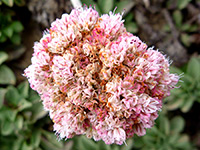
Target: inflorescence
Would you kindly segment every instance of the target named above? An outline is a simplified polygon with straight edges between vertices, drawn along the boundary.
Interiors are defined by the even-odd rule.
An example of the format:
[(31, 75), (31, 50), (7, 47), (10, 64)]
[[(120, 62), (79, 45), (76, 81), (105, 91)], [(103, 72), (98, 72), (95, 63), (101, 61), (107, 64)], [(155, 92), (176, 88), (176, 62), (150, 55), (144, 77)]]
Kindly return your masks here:
[(63, 138), (67, 139), (77, 135), (85, 134), (88, 138), (92, 138), (97, 141), (102, 139), (106, 144), (116, 143), (121, 145), (126, 139), (132, 137), (135, 133), (139, 136), (145, 135), (147, 128), (151, 128), (154, 124), (154, 120), (158, 117), (158, 111), (161, 110), (163, 98), (170, 95), (170, 89), (173, 89), (179, 80), (179, 76), (169, 73), (169, 60), (160, 52), (147, 47), (139, 38), (128, 32), (124, 26), (121, 14), (110, 13), (99, 16), (98, 12), (92, 8), (83, 7), (85, 8), (74, 9), (70, 14), (63, 14), (61, 19), (58, 19), (52, 23), (51, 28), (45, 32), (41, 40), (34, 45), (34, 53), (32, 59), (32, 63), (25, 71), (25, 75), (28, 79), (32, 88), (40, 94), (44, 107), (49, 112), (50, 116), (54, 123), (54, 129), (61, 139)]

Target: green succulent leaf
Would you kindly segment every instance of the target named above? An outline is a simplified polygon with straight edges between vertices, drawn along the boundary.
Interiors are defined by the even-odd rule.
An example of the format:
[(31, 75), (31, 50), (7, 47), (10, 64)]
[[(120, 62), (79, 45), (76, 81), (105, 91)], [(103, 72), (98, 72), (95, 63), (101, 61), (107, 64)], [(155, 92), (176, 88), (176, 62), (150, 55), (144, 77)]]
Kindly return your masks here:
[(26, 4), (25, 0), (14, 0), (16, 5), (20, 6), (20, 7), (25, 5)]
[[(134, 143), (133, 139), (131, 138), (129, 139), (127, 139), (126, 142), (127, 145), (123, 144), (121, 148), (121, 150), (132, 150)], [(108, 149), (106, 150), (110, 150), (112, 149)]]
[(0, 51), (0, 65), (8, 59), (8, 54), (2, 51)]
[(170, 136), (168, 141), (170, 145), (171, 144), (172, 145), (176, 143), (178, 140), (180, 136), (179, 134), (173, 134), (173, 136)]
[[(163, 131), (159, 129), (155, 126), (153, 127), (152, 128), (148, 130), (148, 134), (152, 136), (152, 137), (157, 136), (160, 138), (164, 138), (165, 136), (163, 132), (161, 132)], [(159, 125), (159, 120), (160, 122), (159, 117), (157, 120), (157, 121)]]
[(134, 148), (138, 148), (138, 149), (142, 147), (144, 144), (144, 143), (141, 137), (138, 137), (136, 134), (133, 138), (133, 144)]
[(23, 98), (27, 98), (29, 95), (29, 85), (28, 81), (23, 81), (25, 82), (20, 83), (17, 88), (19, 92), (19, 93)]
[(112, 150), (112, 149), (111, 145), (108, 145), (103, 142), (104, 141), (99, 141), (97, 142), (98, 146), (97, 144), (96, 149), (101, 150), (101, 149), (106, 150)]
[(18, 33), (14, 33), (12, 37), (10, 39), (13, 44), (19, 45), (21, 42), (21, 38), (19, 34)]
[(173, 13), (173, 18), (177, 27), (181, 27), (182, 25), (182, 21), (183, 19), (182, 14), (180, 10), (175, 10)]
[(6, 120), (6, 119), (12, 122), (15, 120), (17, 113), (18, 112), (14, 109), (12, 109), (6, 106), (3, 106), (0, 110), (0, 120)]
[(13, 84), (13, 86), (16, 82), (16, 79), (14, 74), (12, 70), (5, 65), (1, 65), (0, 68), (0, 84)]
[(185, 113), (189, 111), (191, 108), (194, 102), (195, 98), (194, 96), (190, 96), (187, 100), (186, 98), (182, 106), (181, 107), (181, 111)]
[(190, 38), (192, 38), (187, 34), (181, 34), (181, 40), (184, 45), (188, 47), (190, 46), (191, 42)]
[(9, 135), (13, 132), (14, 128), (14, 126), (12, 122), (8, 120), (4, 120), (1, 125), (1, 134), (5, 136)]
[(112, 0), (98, 0), (98, 5), (102, 11), (102, 13), (108, 13), (110, 10), (111, 12), (114, 4), (114, 1)]
[(21, 99), (18, 105), (18, 109), (16, 110), (21, 111), (23, 110), (31, 107), (32, 105), (32, 103), (31, 103), (25, 99)]
[(33, 112), (30, 114), (32, 114), (30, 119), (30, 123), (34, 123), (35, 122), (39, 119), (42, 118), (47, 115), (48, 112), (44, 110), (43, 106), (42, 106), (41, 102), (37, 102), (39, 103), (34, 103), (30, 109), (29, 107), (29, 111)]
[(84, 136), (81, 136), (78, 141), (78, 143), (79, 149), (86, 150), (92, 150), (96, 149), (97, 145), (93, 140), (89, 139)]
[(39, 146), (41, 138), (41, 134), (40, 130), (34, 130), (31, 137), (31, 145), (35, 148), (37, 148)]
[[(120, 150), (120, 147), (116, 145), (113, 145), (112, 150)], [(100, 150), (101, 150), (101, 149), (100, 148)]]
[(22, 31), (24, 28), (22, 24), (20, 24), (22, 23), (18, 21), (14, 21), (14, 23), (13, 21), (10, 27), (10, 29), (11, 27), (13, 31), (18, 33)]
[(0, 43), (2, 43), (6, 41), (7, 39), (7, 37), (3, 34), (1, 34), (0, 39)]
[(189, 31), (191, 27), (191, 24), (185, 23), (186, 24), (182, 24), (181, 29), (183, 31)]
[(194, 57), (192, 57), (189, 62), (187, 68), (187, 74), (194, 78), (196, 81), (200, 81), (200, 61), (198, 61), (198, 59)]
[(185, 149), (186, 150), (191, 149), (191, 145), (189, 143), (189, 139), (188, 135), (184, 134), (181, 136), (180, 137), (177, 142), (176, 144), (175, 142), (175, 147), (179, 148), (180, 149)]
[(29, 146), (25, 140), (22, 145), (22, 146), (21, 150), (33, 150), (33, 148), (30, 144)]
[(35, 150), (44, 150), (39, 147), (34, 149)]
[(94, 0), (81, 0), (83, 5), (84, 5), (84, 4), (88, 6), (88, 7), (91, 6), (95, 7), (96, 10), (99, 14), (100, 16), (102, 14), (101, 10), (98, 5)]
[(16, 129), (21, 130), (23, 127), (23, 123), (24, 121), (22, 116), (20, 115), (19, 115), (16, 117), (15, 124)]
[(191, 28), (188, 28), (187, 32), (195, 32), (196, 31), (197, 33), (199, 26), (198, 24), (194, 24), (189, 27)]
[(172, 134), (173, 133), (179, 133), (183, 131), (185, 122), (184, 120), (181, 116), (178, 116), (174, 117), (171, 121), (170, 126)]
[(132, 8), (135, 4), (135, 2), (130, 0), (122, 0), (124, 1), (117, 2), (116, 4), (117, 10), (116, 8), (116, 13), (120, 13), (124, 11), (125, 9), (125, 13), (128, 13)]
[(194, 85), (196, 82), (194, 79), (195, 78), (193, 78), (187, 73), (183, 75), (185, 76), (182, 78), (180, 78), (184, 81), (183, 82), (181, 85), (181, 89), (185, 91), (191, 91), (193, 89)]
[(184, 9), (188, 4), (191, 0), (178, 0), (177, 5), (179, 9)]
[(4, 121), (5, 120), (9, 120), (7, 121), (13, 122), (15, 120), (17, 113), (17, 111), (6, 106), (3, 106), (0, 110), (0, 124), (2, 120), (3, 123)]
[(35, 91), (31, 90), (30, 89), (29, 98), (28, 96), (27, 100), (33, 103), (39, 102), (40, 101), (40, 97), (39, 96)]
[(21, 148), (23, 140), (25, 139), (19, 137), (17, 138), (14, 140), (13, 139), (12, 150), (22, 150), (19, 148)]
[(134, 16), (132, 13), (127, 14), (124, 18), (125, 22), (125, 24), (131, 22), (133, 20)]
[(155, 146), (156, 139), (151, 136), (147, 134), (143, 137), (144, 144), (147, 145), (151, 147)]
[(12, 37), (13, 33), (13, 29), (9, 26), (7, 27), (2, 30), (3, 34), (10, 38)]
[(170, 101), (166, 104), (166, 108), (169, 110), (174, 110), (180, 108), (184, 102), (184, 99), (180, 98), (175, 98), (174, 96), (174, 99)]
[(18, 92), (18, 91), (14, 86), (10, 86), (7, 88), (7, 92), (5, 96), (7, 102), (12, 105), (14, 106), (18, 106), (20, 101), (21, 101), (22, 98)]
[(159, 127), (160, 131), (166, 135), (169, 135), (170, 129), (170, 124), (168, 119), (164, 116), (160, 116), (159, 119)]
[(165, 115), (167, 114), (160, 113), (159, 117), (156, 121), (156, 125), (150, 129), (148, 129), (146, 135), (145, 135), (142, 137), (137, 138), (137, 137), (138, 136), (134, 137), (134, 142), (133, 147), (137, 149), (146, 150), (185, 150), (192, 149), (191, 143), (189, 143), (189, 141), (187, 137), (187, 135), (181, 134), (180, 133), (182, 130), (183, 132), (184, 124), (184, 120), (181, 116), (177, 116), (173, 118), (173, 119), (169, 121), (168, 116)]
[(134, 33), (137, 33), (138, 31), (138, 27), (136, 23), (134, 22), (129, 22), (125, 24), (125, 25), (127, 29), (127, 31)]
[(6, 94), (7, 90), (3, 88), (0, 88), (0, 110), (2, 106), (3, 106), (5, 94)]
[(54, 133), (48, 132), (44, 130), (41, 131), (41, 132), (44, 137), (41, 138), (41, 145), (44, 150), (61, 150), (62, 146), (63, 148), (63, 144), (62, 142), (57, 140), (57, 138)]
[(182, 98), (183, 99), (188, 95), (180, 88), (173, 88), (175, 89), (171, 90), (171, 94), (174, 95), (175, 95)]
[(178, 142), (184, 143), (189, 141), (189, 139), (188, 135), (184, 134), (178, 139)]
[(170, 73), (179, 74), (180, 74), (184, 72), (180, 69), (176, 67), (170, 66)]
[(14, 3), (14, 0), (3, 0), (1, 1), (7, 5), (7, 6), (12, 7)]

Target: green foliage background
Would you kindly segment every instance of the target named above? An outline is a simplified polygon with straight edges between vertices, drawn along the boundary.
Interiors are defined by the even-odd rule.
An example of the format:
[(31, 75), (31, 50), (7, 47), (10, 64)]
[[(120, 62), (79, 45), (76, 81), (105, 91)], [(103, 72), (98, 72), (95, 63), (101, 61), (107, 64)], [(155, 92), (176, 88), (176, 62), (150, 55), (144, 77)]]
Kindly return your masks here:
[[(18, 7), (26, 5), (24, 0), (0, 0), (0, 6), (1, 10), (0, 15), (0, 149), (3, 150), (141, 150), (190, 150), (195, 149), (195, 146), (188, 135), (184, 131), (186, 120), (180, 115), (174, 116), (173, 111), (179, 111), (185, 113), (189, 112), (194, 103), (195, 102), (200, 103), (200, 56), (192, 57), (186, 65), (181, 68), (171, 67), (171, 71), (180, 75), (184, 73), (181, 78), (182, 82), (179, 83), (180, 88), (172, 90), (171, 96), (164, 100), (163, 110), (158, 118), (154, 127), (148, 130), (146, 135), (142, 137), (135, 136), (132, 138), (127, 140), (125, 144), (121, 146), (115, 145), (105, 145), (103, 141), (96, 142), (83, 136), (77, 136), (72, 139), (65, 141), (59, 141), (58, 137), (54, 134), (51, 121), (46, 111), (44, 111), (40, 98), (37, 93), (30, 89), (28, 81), (18, 83), (15, 75), (10, 64), (14, 59), (18, 59), (24, 52), (23, 46), (21, 43), (21, 33), (24, 29), (23, 25), (20, 21), (15, 19), (15, 11), (11, 8), (16, 4)], [(116, 13), (123, 11), (124, 8), (127, 8), (124, 16), (126, 29), (133, 33), (138, 33), (138, 27), (136, 22), (135, 22), (133, 14), (129, 13), (133, 4), (133, 2), (129, 0), (100, 0), (96, 1), (90, 0), (83, 0), (81, 1), (87, 5), (95, 5), (96, 9), (100, 14), (107, 13), (111, 10), (114, 10), (117, 5)], [(181, 35), (181, 39), (186, 46), (190, 45), (187, 39), (187, 32), (193, 31), (198, 28), (194, 25), (192, 26), (184, 23), (182, 17), (182, 11), (192, 0), (177, 0), (177, 9), (173, 12), (173, 16), (176, 26), (185, 33)], [(12, 51), (8, 53), (6, 49), (11, 46)], [(165, 32), (169, 30), (169, 28), (166, 24)]]

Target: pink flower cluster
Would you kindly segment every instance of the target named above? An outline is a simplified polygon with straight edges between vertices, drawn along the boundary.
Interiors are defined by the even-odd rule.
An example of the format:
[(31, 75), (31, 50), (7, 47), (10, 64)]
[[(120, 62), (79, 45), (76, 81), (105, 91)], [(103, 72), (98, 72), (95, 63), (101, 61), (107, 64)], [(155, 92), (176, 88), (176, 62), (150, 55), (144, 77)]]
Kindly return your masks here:
[(169, 61), (160, 52), (150, 48), (137, 37), (126, 31), (121, 15), (111, 13), (99, 16), (97, 11), (91, 8), (83, 8), (75, 9), (69, 14), (63, 14), (61, 19), (58, 19), (52, 23), (50, 30), (44, 33), (43, 38), (34, 45), (34, 53), (32, 59), (32, 63), (25, 71), (25, 75), (28, 79), (32, 88), (40, 94), (44, 107), (49, 112), (50, 116), (54, 123), (54, 129), (60, 138), (71, 138), (75, 135), (85, 134), (88, 138), (92, 138), (97, 141), (102, 139), (107, 144), (123, 144), (127, 138), (132, 137), (135, 133), (139, 136), (145, 135), (147, 128), (152, 128), (154, 121), (158, 116), (158, 111), (161, 110), (163, 98), (170, 95), (170, 89), (174, 88), (180, 77), (169, 73)]

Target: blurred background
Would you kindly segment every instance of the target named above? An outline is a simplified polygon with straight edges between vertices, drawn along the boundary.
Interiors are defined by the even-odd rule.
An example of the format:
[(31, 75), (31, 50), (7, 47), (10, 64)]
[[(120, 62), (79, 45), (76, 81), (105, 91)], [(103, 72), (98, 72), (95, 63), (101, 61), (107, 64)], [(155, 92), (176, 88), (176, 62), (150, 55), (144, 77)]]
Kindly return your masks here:
[(28, 82), (22, 75), (25, 68), (30, 64), (33, 51), (33, 44), (41, 38), (44, 30), (50, 27), (51, 22), (60, 17), (64, 13), (69, 13), (73, 9), (75, 1), (71, 0), (0, 0), (0, 150), (196, 150), (200, 149), (200, 0), (84, 0), (78, 1), (89, 6), (94, 6), (100, 15), (112, 11), (116, 8), (115, 13), (124, 11), (123, 17), (127, 30), (137, 36), (149, 46), (158, 49), (168, 56), (173, 62), (171, 66), (171, 72), (176, 73), (182, 76), (178, 86), (181, 87), (171, 91), (171, 96), (163, 100), (163, 108), (155, 125), (152, 129), (148, 129), (146, 135), (142, 137), (135, 136), (126, 141), (127, 145), (105, 145), (103, 141), (96, 142), (83, 136), (77, 136), (71, 139), (59, 141), (53, 131), (52, 123), (47, 113), (43, 110), (43, 106), (37, 93), (30, 89)]

